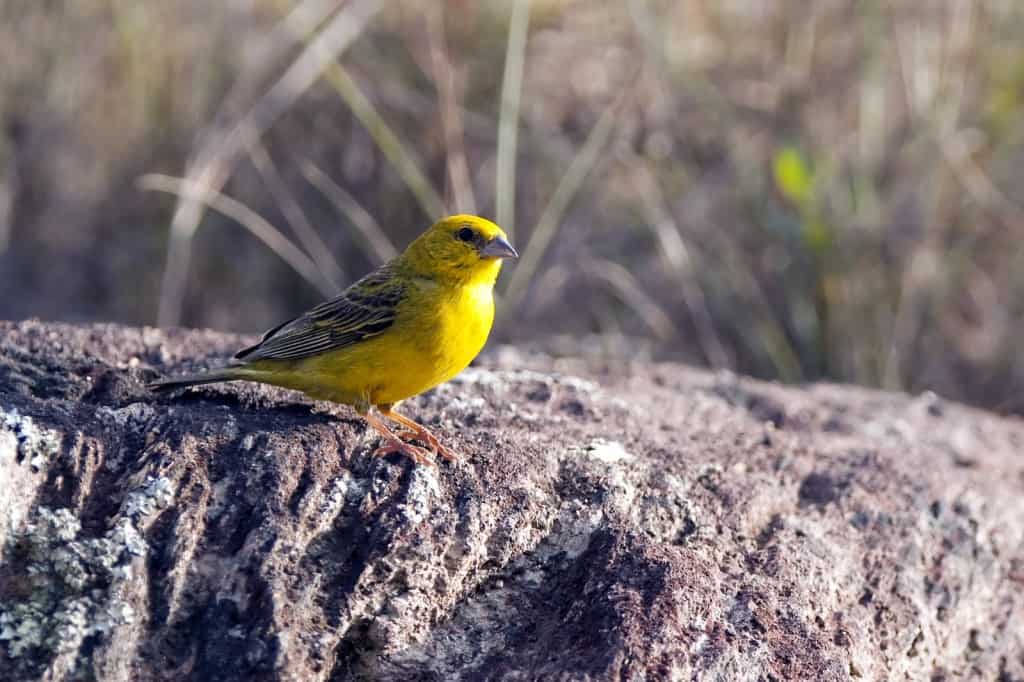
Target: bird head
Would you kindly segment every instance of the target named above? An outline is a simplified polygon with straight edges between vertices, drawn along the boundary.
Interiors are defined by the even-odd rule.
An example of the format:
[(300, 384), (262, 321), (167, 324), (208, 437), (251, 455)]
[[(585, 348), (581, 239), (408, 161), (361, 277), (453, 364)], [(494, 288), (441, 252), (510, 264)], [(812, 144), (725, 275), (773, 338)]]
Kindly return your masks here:
[(493, 283), (497, 278), (503, 258), (518, 258), (517, 252), (510, 244), (504, 231), (496, 224), (486, 219), (471, 215), (455, 215), (441, 219), (409, 245), (401, 258), (419, 275), (460, 283)]

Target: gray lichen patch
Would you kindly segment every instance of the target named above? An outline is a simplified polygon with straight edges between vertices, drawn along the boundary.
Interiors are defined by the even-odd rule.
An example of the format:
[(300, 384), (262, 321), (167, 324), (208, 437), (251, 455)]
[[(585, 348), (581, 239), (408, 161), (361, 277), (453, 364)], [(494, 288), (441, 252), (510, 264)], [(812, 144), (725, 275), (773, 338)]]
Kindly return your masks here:
[(0, 646), (21, 674), (36, 674), (57, 656), (77, 650), (88, 637), (101, 637), (134, 620), (136, 611), (121, 588), (133, 578), (133, 566), (137, 559), (146, 555), (149, 546), (141, 531), (149, 519), (173, 500), (174, 490), (170, 480), (160, 477), (149, 477), (141, 487), (126, 496), (121, 511), (101, 537), (85, 537), (80, 522), (69, 509), (36, 508), (28, 521), (7, 540), (5, 576), (0, 594)]
[(639, 529), (653, 542), (668, 545), (679, 545), (701, 535), (703, 512), (690, 496), (693, 481), (656, 469), (648, 459), (639, 457), (627, 450), (621, 442), (603, 438), (597, 438), (584, 445), (571, 447), (562, 455), (563, 477), (589, 489), (598, 495), (602, 502), (602, 514), (626, 522)]
[(10, 405), (0, 405), (0, 563), (3, 563), (5, 548), (2, 540), (25, 522), (39, 487), (46, 479), (49, 471), (60, 458), (63, 439), (62, 434)]
[(433, 503), (441, 497), (441, 491), (435, 474), (429, 467), (418, 467), (412, 471), (412, 477), (405, 502), (399, 509), (401, 515), (410, 526), (417, 526), (429, 517)]
[(62, 439), (58, 432), (39, 425), (36, 421), (29, 416), (20, 414), (16, 408), (5, 409), (0, 405), (0, 466), (13, 460), (19, 463), (27, 463), (35, 472), (44, 469), (51, 458), (60, 452)]
[(124, 407), (115, 409), (104, 406), (97, 407), (96, 413), (100, 418), (108, 420), (118, 427), (140, 427), (156, 416), (156, 412), (151, 405), (144, 403), (133, 403)]

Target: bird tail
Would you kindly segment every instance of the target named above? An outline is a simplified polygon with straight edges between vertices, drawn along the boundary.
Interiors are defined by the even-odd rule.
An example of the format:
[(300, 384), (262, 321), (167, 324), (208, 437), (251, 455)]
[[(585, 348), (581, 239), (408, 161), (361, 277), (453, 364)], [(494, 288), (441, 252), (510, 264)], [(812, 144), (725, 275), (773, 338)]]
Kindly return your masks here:
[(147, 389), (160, 393), (167, 392), (182, 388), (233, 380), (241, 378), (237, 372), (237, 368), (227, 367), (209, 371), (191, 374), (157, 380), (146, 385)]

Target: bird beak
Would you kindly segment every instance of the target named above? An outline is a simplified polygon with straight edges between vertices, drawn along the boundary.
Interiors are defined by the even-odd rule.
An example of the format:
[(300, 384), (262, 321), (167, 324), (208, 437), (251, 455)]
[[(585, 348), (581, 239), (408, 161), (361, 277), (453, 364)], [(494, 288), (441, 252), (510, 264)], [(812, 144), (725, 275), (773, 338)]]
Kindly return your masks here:
[(505, 238), (498, 236), (487, 242), (480, 250), (479, 255), (494, 258), (505, 258), (518, 259), (518, 253)]

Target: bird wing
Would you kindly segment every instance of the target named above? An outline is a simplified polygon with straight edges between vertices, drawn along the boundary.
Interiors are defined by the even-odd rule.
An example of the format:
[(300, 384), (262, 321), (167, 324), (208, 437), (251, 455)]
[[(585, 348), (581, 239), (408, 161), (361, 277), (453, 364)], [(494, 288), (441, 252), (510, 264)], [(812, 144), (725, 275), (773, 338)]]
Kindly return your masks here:
[(393, 268), (387, 265), (357, 281), (336, 298), (321, 304), (304, 314), (267, 331), (260, 342), (237, 353), (235, 359), (249, 362), (266, 359), (293, 360), (346, 347), (383, 332), (393, 324), (398, 306), (405, 293), (405, 287), (401, 281), (395, 279)]

